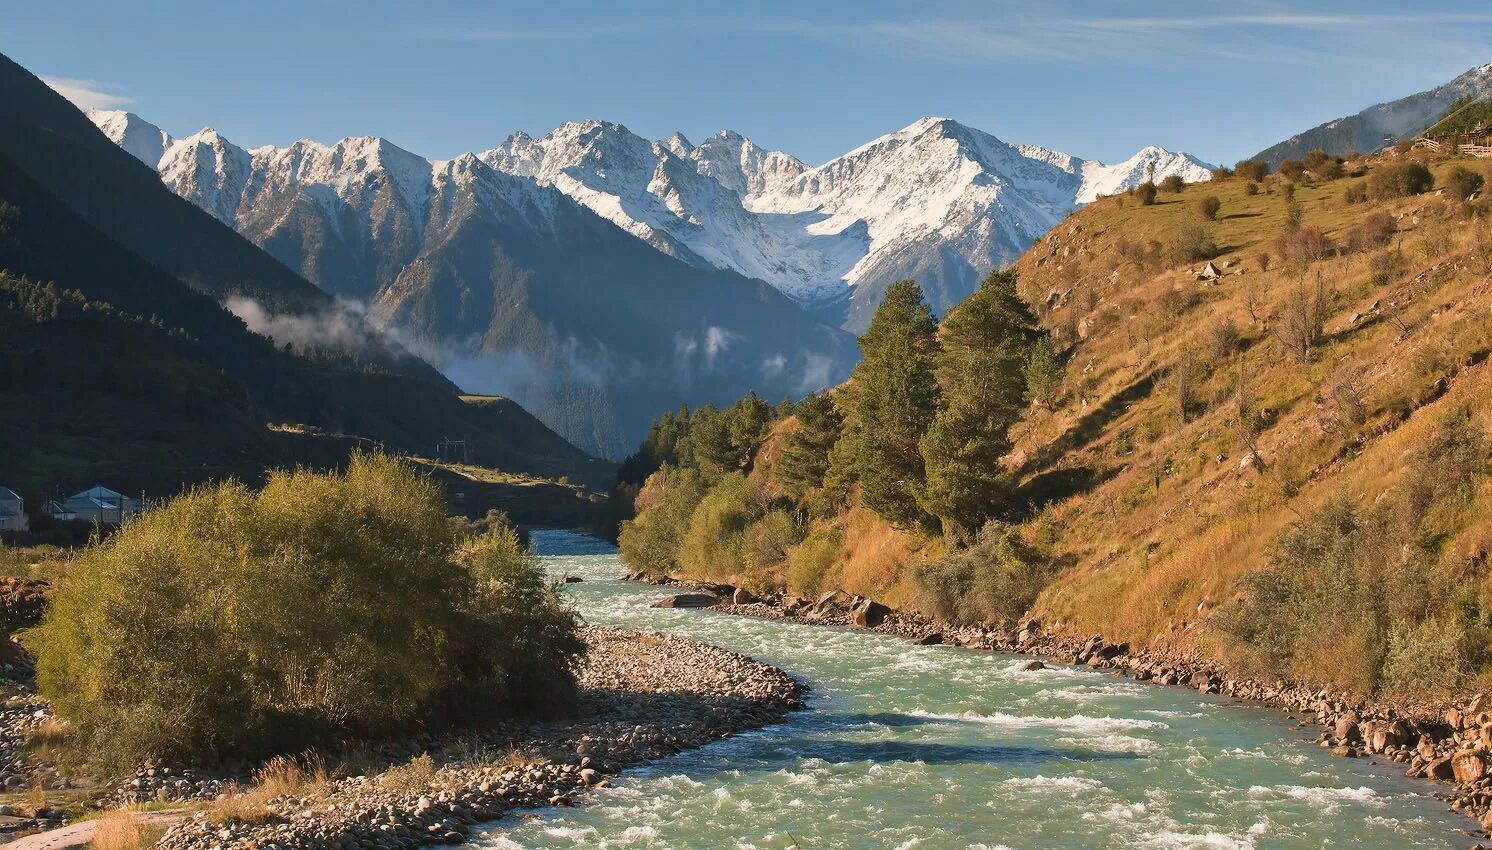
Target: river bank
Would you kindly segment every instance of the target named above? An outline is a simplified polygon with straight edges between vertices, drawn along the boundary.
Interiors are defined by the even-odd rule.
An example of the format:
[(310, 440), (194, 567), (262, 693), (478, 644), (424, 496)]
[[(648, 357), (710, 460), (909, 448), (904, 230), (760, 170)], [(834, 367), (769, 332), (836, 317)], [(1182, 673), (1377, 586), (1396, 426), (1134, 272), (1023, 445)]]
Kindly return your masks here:
[[(172, 849), (299, 848), (303, 850), (389, 850), (429, 843), (462, 843), (472, 838), (476, 827), (520, 809), (577, 804), (589, 788), (608, 785), (608, 777), (630, 767), (781, 720), (790, 711), (801, 708), (806, 687), (775, 667), (684, 637), (589, 625), (582, 632), (589, 649), (577, 673), (580, 690), (573, 717), (559, 721), (502, 724), (384, 745), (361, 756), (367, 767), (355, 776), (311, 779), (281, 795), (234, 805), (231, 779), (202, 780), (184, 770), (146, 770), (118, 791), (123, 802), (195, 797), (199, 802), (185, 820), (167, 831), (157, 846)], [(222, 792), (215, 803), (197, 788), (207, 782)]]
[[(1104, 671), (1141, 682), (1184, 687), (1265, 705), (1285, 712), (1301, 726), (1317, 728), (1316, 742), (1335, 756), (1380, 759), (1404, 765), (1407, 776), (1432, 780), (1449, 787), (1443, 795), (1451, 809), (1476, 821), (1485, 834), (1492, 828), (1492, 700), (1481, 694), (1446, 705), (1410, 707), (1376, 704), (1285, 681), (1268, 682), (1235, 675), (1215, 662), (1196, 654), (1139, 649), (1095, 635), (1081, 636), (1043, 628), (1041, 621), (1030, 617), (1014, 629), (947, 626), (914, 614), (896, 611), (872, 601), (833, 590), (814, 601), (790, 596), (762, 598), (724, 586), (669, 580), (668, 585), (714, 593), (719, 601), (710, 607), (723, 613), (804, 624), (852, 627), (898, 636), (922, 644), (949, 644), (973, 649), (1030, 655)], [(634, 573), (628, 579), (647, 581)]]

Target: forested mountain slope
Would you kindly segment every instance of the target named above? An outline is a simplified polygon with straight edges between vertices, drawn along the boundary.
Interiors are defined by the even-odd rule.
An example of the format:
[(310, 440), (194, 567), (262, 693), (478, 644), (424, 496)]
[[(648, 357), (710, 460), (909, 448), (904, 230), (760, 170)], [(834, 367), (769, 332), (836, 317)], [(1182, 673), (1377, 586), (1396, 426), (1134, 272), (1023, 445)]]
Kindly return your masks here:
[[(1244, 671), (1408, 700), (1472, 689), (1488, 668), (1492, 596), (1483, 571), (1492, 536), (1488, 430), (1492, 424), (1492, 227), (1481, 191), (1489, 177), (1486, 161), (1391, 153), (1344, 162), (1318, 154), (1284, 168), (1288, 175), (1223, 174), (1207, 185), (1102, 198), (1054, 229), (1016, 263), (1019, 287), (1052, 348), (1030, 347), (1020, 368), (985, 368), (993, 380), (973, 394), (995, 399), (1020, 375), (1025, 405), (1017, 420), (979, 424), (952, 465), (931, 438), (970, 393), (944, 378), (950, 327), (938, 329), (940, 353), (927, 360), (939, 381), (911, 467), (866, 458), (886, 449), (854, 437), (854, 420), (869, 415), (860, 374), (830, 397), (764, 423), (755, 442), (738, 443), (740, 473), (700, 460), (699, 446), (721, 445), (710, 415), (663, 419), (643, 452), (623, 469), (635, 480), (662, 463), (637, 496), (639, 519), (622, 529), (623, 552), (639, 567), (689, 574), (712, 562), (709, 577), (810, 595), (832, 586), (959, 622), (1013, 622), (1029, 609), (1058, 629), (1212, 654)], [(945, 514), (935, 494), (950, 492), (948, 470), (966, 494), (993, 493), (980, 534), (927, 521)], [(900, 515), (865, 485), (890, 471), (914, 510)], [(971, 450), (1004, 436), (1010, 443), (996, 465)], [(998, 341), (973, 344), (963, 328), (958, 348), (997, 355)], [(684, 544), (670, 551), (655, 532), (671, 523)], [(918, 362), (913, 344), (892, 362)]]

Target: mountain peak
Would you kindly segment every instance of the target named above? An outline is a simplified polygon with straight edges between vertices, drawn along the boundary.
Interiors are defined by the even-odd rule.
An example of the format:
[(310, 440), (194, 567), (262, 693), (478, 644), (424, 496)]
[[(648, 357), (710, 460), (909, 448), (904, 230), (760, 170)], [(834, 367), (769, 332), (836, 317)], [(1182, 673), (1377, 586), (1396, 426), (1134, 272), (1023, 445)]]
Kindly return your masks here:
[(109, 139), (153, 169), (157, 166), (165, 151), (174, 140), (159, 127), (143, 119), (134, 113), (120, 110), (109, 110), (91, 109), (85, 114)]

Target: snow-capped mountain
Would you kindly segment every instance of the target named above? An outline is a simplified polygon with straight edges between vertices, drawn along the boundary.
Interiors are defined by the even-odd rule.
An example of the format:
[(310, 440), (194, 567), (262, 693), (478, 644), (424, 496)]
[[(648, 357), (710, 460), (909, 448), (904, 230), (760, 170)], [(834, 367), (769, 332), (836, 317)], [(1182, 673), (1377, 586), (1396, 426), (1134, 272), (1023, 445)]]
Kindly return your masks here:
[[(852, 329), (863, 328), (886, 286), (898, 279), (917, 278), (940, 313), (971, 292), (985, 271), (1007, 264), (1077, 206), (1150, 180), (1176, 174), (1188, 181), (1208, 180), (1210, 167), (1189, 155), (1151, 146), (1112, 166), (1031, 145), (1013, 145), (947, 118), (926, 118), (814, 168), (783, 152), (764, 149), (738, 133), (724, 130), (696, 145), (680, 134), (652, 142), (615, 123), (593, 121), (566, 123), (541, 138), (519, 133), (474, 157), (493, 171), (559, 192), (659, 251), (696, 267), (728, 270), (767, 282), (825, 320)], [(419, 242), (433, 182), (450, 164), (428, 161), (375, 138), (348, 139), (331, 146), (306, 141), (245, 151), (209, 130), (176, 140), (128, 113), (94, 112), (90, 115), (105, 133), (158, 171), (172, 189), (248, 235), (281, 232), (294, 220), (335, 231), (315, 238), (353, 239), (341, 272), (301, 268), (310, 277), (338, 294), (368, 298)], [(518, 191), (513, 183), (487, 178), (499, 195)], [(309, 217), (299, 210), (320, 204), (325, 215)], [(358, 210), (355, 222), (332, 210), (344, 207)]]
[(711, 402), (725, 405), (753, 388), (770, 396), (799, 395), (844, 380), (854, 362), (854, 340), (839, 328), (824, 325), (765, 283), (692, 257), (687, 262), (651, 248), (549, 184), (497, 170), (470, 152), (447, 161), (429, 161), (377, 137), (348, 138), (330, 146), (304, 140), (285, 147), (240, 148), (210, 128), (178, 140), (133, 116), (93, 112), (95, 124), (147, 163), (156, 150), (140, 140), (162, 139), (162, 149), (153, 166), (170, 189), (202, 208), (326, 291), (364, 305), (375, 322), (421, 353), (467, 391), (511, 396), (578, 447), (619, 458), (639, 442), (656, 411)]
[(1208, 180), (1211, 167), (1187, 155), (1152, 147), (1113, 167), (1032, 146), (1014, 145), (949, 119), (929, 118), (882, 137), (818, 167), (810, 167), (788, 154), (762, 149), (740, 134), (725, 130), (694, 146), (679, 133), (664, 141), (647, 141), (618, 124), (596, 121), (565, 124), (540, 139), (518, 134), (479, 156), (495, 168), (553, 186), (661, 251), (695, 263), (703, 262), (764, 280), (809, 308), (833, 316), (851, 329), (863, 327), (885, 287), (898, 278), (917, 277), (940, 312), (967, 294), (986, 270), (1007, 264), (1077, 205), (1174, 173), (1189, 181)]

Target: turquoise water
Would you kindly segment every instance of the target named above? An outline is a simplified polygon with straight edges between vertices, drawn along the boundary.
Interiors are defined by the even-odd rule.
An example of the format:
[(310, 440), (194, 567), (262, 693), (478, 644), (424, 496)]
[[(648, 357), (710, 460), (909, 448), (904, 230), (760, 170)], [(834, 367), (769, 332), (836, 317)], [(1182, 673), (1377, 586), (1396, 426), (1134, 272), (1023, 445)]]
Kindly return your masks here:
[(761, 621), (704, 611), (649, 608), (666, 590), (622, 583), (623, 568), (611, 549), (591, 538), (545, 531), (534, 538), (554, 575), (579, 574), (588, 580), (564, 589), (588, 621), (686, 634), (775, 664), (811, 682), (810, 708), (781, 723), (627, 772), (616, 787), (597, 792), (583, 808), (548, 811), (481, 841), (490, 848), (1007, 848), (1450, 848), (1473, 844), (1463, 831), (1471, 825), (1425, 793), (1431, 786), (1404, 779), (1398, 766), (1331, 758), (1278, 712), (1072, 667), (1023, 672), (1020, 658), (948, 647), (919, 647), (894, 638), (839, 629)]

